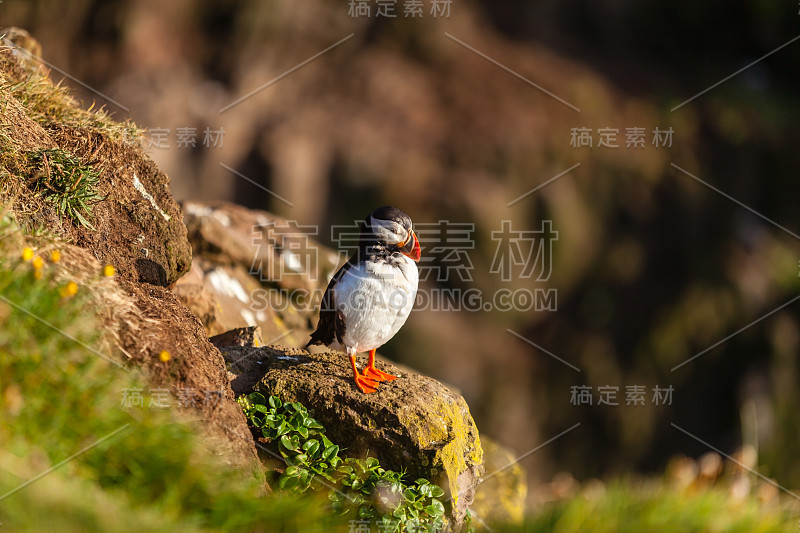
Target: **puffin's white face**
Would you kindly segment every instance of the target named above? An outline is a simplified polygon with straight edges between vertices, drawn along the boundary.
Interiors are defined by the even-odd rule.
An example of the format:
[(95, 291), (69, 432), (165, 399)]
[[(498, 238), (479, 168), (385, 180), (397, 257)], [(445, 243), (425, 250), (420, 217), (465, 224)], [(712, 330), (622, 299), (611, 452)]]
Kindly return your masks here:
[(389, 244), (397, 244), (401, 245), (407, 242), (410, 236), (411, 230), (405, 228), (397, 222), (389, 220), (377, 219), (371, 216), (369, 216), (369, 223), (372, 231), (379, 241)]

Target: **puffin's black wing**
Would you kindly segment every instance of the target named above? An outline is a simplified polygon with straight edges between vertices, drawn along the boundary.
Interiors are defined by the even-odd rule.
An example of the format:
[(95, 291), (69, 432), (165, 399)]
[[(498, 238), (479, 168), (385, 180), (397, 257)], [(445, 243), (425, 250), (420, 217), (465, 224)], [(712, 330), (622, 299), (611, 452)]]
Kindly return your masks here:
[(354, 267), (357, 255), (354, 255), (338, 270), (329, 283), (323, 295), (320, 308), (318, 325), (315, 331), (311, 333), (310, 340), (305, 348), (315, 344), (330, 345), (335, 338), (342, 345), (346, 328), (342, 312), (336, 309), (333, 287), (345, 274), (348, 271)]

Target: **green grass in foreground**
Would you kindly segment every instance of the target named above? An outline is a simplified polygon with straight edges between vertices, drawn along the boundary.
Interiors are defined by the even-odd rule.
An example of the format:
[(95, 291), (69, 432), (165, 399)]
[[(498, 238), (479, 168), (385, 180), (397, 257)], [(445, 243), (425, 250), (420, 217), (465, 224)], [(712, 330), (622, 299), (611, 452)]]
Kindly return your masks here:
[[(121, 400), (125, 390), (143, 386), (141, 378), (102, 359), (109, 356), (89, 348), (98, 345), (96, 306), (88, 289), (55, 282), (50, 258), (24, 257), (17, 228), (6, 219), (0, 221), (0, 524), (0, 531), (200, 532), (205, 531), (335, 531), (336, 523), (324, 512), (322, 503), (292, 495), (262, 496), (257, 478), (232, 472), (219, 464), (197, 442), (192, 428), (167, 409), (145, 408), (122, 409)], [(13, 494), (4, 495), (88, 447), (86, 451)]]

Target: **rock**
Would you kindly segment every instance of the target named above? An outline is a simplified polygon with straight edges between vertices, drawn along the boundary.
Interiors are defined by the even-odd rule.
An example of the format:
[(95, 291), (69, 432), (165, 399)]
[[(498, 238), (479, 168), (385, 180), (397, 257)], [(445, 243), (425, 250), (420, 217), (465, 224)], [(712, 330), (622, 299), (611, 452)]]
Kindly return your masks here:
[(235, 347), (225, 348), (225, 357), (231, 371), (237, 375), (232, 385), (237, 392), (247, 392), (249, 387), (266, 395), (273, 394), (285, 401), (298, 401), (313, 411), (316, 419), (325, 426), (332, 441), (347, 449), (346, 454), (356, 456), (375, 455), (386, 469), (406, 470), (408, 480), (424, 477), (438, 484), (452, 496), (451, 517), (457, 525), (463, 521), (483, 471), (483, 453), (477, 429), (464, 399), (436, 380), (403, 369), (384, 361), (380, 362), (381, 369), (399, 376), (394, 382), (381, 384), (377, 393), (363, 394), (353, 384), (349, 358), (342, 353), (330, 352), (311, 354), (304, 350), (273, 346), (260, 348)]
[[(254, 444), (243, 413), (237, 403), (228, 378), (225, 362), (220, 352), (209, 342), (199, 321), (168, 289), (124, 280), (121, 285), (134, 299), (136, 304), (149, 319), (147, 330), (140, 330), (135, 345), (126, 347), (134, 359), (146, 372), (152, 387), (169, 388), (176, 402), (188, 417), (197, 421), (202, 427), (200, 434), (207, 443), (209, 448), (227, 464), (247, 470), (257, 469), (258, 463)], [(171, 356), (166, 362), (160, 360), (159, 354), (166, 350)]]
[(287, 220), (264, 211), (254, 210), (226, 202), (203, 203), (192, 201), (183, 203), (184, 221), (188, 230), (188, 237), (196, 254), (216, 264), (233, 264), (242, 266), (262, 283), (287, 289), (300, 289), (311, 291), (325, 286), (340, 262), (340, 255), (315, 241), (320, 230), (315, 226), (301, 226), (297, 221)]
[(200, 284), (218, 303), (214, 318), (222, 329), (209, 332), (209, 336), (232, 329), (249, 326), (259, 326), (267, 343), (305, 344), (308, 334), (316, 324), (318, 306), (329, 279), (338, 266), (339, 256), (309, 236), (318, 232), (263, 211), (253, 210), (225, 202), (204, 203), (192, 201), (183, 203), (185, 221), (193, 250), (193, 263), (190, 272), (176, 284)]
[(263, 346), (263, 340), (259, 329), (256, 325), (255, 327), (237, 328), (215, 336), (209, 339), (211, 343), (220, 349), (231, 347), (256, 347)]
[(224, 328), (219, 323), (217, 319), (218, 311), (220, 307), (214, 296), (208, 292), (202, 284), (194, 283), (179, 283), (173, 288), (173, 292), (178, 298), (200, 321), (208, 334), (212, 336), (224, 332)]
[(470, 508), (476, 518), (485, 523), (494, 524), (518, 524), (524, 519), (525, 503), (527, 495), (527, 480), (525, 470), (521, 467), (512, 453), (494, 440), (483, 435), (480, 440), (484, 451), (484, 465), (486, 476), (477, 489), (473, 503)]
[(82, 228), (74, 230), (76, 243), (93, 251), (103, 262), (113, 265), (122, 276), (153, 285), (167, 286), (175, 283), (191, 267), (191, 249), (187, 239), (180, 209), (172, 197), (168, 187), (169, 179), (142, 151), (139, 146), (95, 135), (89, 135), (80, 128), (60, 127), (56, 138), (60, 140), (61, 147), (77, 155), (92, 154), (96, 159), (95, 167), (101, 170), (105, 177), (97, 190), (106, 199), (95, 206), (93, 224), (97, 231)]

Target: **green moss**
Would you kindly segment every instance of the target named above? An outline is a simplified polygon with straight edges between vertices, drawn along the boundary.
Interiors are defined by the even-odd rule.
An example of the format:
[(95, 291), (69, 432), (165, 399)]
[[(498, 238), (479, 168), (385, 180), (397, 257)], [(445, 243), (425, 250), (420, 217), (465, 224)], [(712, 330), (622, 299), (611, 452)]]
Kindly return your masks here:
[[(435, 416), (419, 417), (406, 410), (400, 409), (399, 416), (401, 423), (408, 428), (422, 449), (434, 449), (444, 444), (434, 458), (432, 466), (442, 468), (447, 475), (454, 503), (458, 504), (459, 484), (459, 476), (469, 468), (483, 463), (483, 452), (477, 431), (473, 431), (474, 425), (468, 423), (468, 419), (462, 411), (458, 403), (447, 401), (440, 397), (430, 398), (434, 403), (431, 408)], [(428, 465), (428, 457), (422, 457), (423, 464)]]

